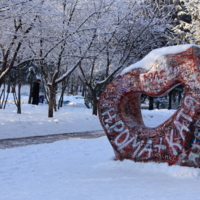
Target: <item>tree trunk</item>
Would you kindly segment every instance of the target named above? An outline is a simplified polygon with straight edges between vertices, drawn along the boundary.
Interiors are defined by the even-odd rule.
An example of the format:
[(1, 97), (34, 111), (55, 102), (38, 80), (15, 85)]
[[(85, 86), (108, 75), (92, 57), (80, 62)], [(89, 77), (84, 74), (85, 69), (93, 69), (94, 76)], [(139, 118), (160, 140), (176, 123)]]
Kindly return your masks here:
[(59, 100), (58, 103), (58, 110), (61, 106), (62, 108), (63, 103), (63, 99), (65, 98), (63, 98), (65, 90), (66, 90), (67, 85), (66, 85), (62, 87), (61, 95)]
[(54, 88), (52, 85), (49, 89), (50, 93), (49, 98), (49, 104), (48, 113), (48, 117), (53, 117), (54, 102)]
[(179, 92), (178, 95), (178, 102), (179, 106), (182, 98), (182, 94), (181, 96), (182, 92)]
[(14, 102), (17, 107), (17, 98), (15, 86), (12, 86), (12, 91), (11, 92), (13, 95)]
[(62, 108), (63, 102), (63, 96), (62, 93), (58, 102), (58, 108), (59, 110), (61, 106)]
[(70, 95), (74, 95), (74, 85), (75, 84), (71, 83), (70, 91)]
[(156, 108), (159, 109), (160, 107), (160, 102), (158, 100), (156, 103)]
[(82, 95), (80, 95), (84, 97), (85, 95), (85, 84), (82, 89)]
[(8, 97), (10, 93), (10, 82), (9, 80), (7, 87), (7, 94), (3, 107), (4, 110), (5, 108), (7, 103)]
[(153, 104), (154, 102), (154, 98), (150, 96), (149, 97), (149, 110), (153, 110), (154, 108)]
[(31, 104), (32, 92), (32, 87), (33, 83), (31, 81), (30, 88), (29, 97), (28, 104)]
[(172, 91), (170, 91), (168, 95), (169, 96), (169, 100), (168, 107), (169, 110), (172, 109)]
[(76, 83), (75, 88), (74, 95), (78, 95), (78, 85)]
[(17, 109), (17, 114), (21, 114), (21, 69), (18, 65), (17, 72), (18, 70), (18, 94)]
[(95, 115), (97, 115), (98, 103), (98, 101), (96, 97), (93, 99), (93, 110), (92, 114)]
[(4, 89), (2, 89), (2, 91), (0, 95), (0, 101), (3, 101), (1, 99), (4, 92)]
[(21, 84), (19, 84), (18, 87), (18, 95), (17, 108), (17, 114), (21, 114), (21, 91), (20, 93), (21, 89)]
[(2, 100), (1, 98), (0, 109), (4, 108), (3, 107), (3, 106), (5, 99), (5, 83), (3, 83), (3, 87), (4, 87), (2, 91), (3, 92), (1, 96), (2, 97), (3, 96)]

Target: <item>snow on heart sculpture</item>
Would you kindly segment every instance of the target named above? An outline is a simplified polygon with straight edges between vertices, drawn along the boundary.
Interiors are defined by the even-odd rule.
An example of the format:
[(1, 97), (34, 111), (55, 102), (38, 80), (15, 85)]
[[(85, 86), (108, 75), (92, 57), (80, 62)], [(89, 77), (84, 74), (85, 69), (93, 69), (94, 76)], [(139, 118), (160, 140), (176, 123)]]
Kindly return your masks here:
[[(192, 44), (188, 44), (161, 48), (154, 50), (140, 61), (123, 70), (121, 74), (116, 77), (105, 89), (101, 94), (98, 104), (98, 113), (100, 121), (115, 152), (117, 160), (130, 159), (135, 161), (144, 162), (152, 161), (157, 162), (166, 162), (170, 165), (174, 165), (200, 167), (200, 46)], [(145, 126), (143, 120), (140, 107), (140, 97), (141, 93), (156, 97), (164, 95), (180, 84), (184, 85), (185, 93), (180, 108), (166, 121), (157, 127), (151, 128)]]

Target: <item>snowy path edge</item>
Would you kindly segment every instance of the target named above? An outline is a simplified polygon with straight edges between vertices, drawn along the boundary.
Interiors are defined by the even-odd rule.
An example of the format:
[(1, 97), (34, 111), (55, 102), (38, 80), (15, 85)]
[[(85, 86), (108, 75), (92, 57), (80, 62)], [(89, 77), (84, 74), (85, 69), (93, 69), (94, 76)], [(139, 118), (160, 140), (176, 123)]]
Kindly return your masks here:
[(88, 139), (101, 137), (106, 135), (105, 134), (102, 130), (97, 130), (95, 131), (77, 132), (69, 133), (55, 134), (39, 136), (34, 136), (19, 138), (0, 139), (0, 149), (2, 149), (18, 147), (30, 145), (32, 145), (46, 143), (51, 143), (59, 140), (74, 139), (80, 138), (83, 139)]

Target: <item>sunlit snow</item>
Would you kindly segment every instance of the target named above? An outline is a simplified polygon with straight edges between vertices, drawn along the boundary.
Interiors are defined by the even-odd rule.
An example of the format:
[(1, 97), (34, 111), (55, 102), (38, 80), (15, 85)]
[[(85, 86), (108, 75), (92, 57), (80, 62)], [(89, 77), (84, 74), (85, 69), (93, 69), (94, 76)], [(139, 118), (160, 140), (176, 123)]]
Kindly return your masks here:
[(162, 56), (170, 54), (174, 54), (179, 53), (185, 51), (190, 48), (190, 47), (195, 46), (200, 48), (200, 45), (190, 44), (182, 44), (184, 45), (179, 45), (166, 47), (158, 48), (153, 50), (148, 54), (141, 60), (131, 65), (123, 70), (120, 74), (122, 75), (130, 71), (135, 68), (144, 68), (148, 70), (149, 70), (158, 58)]
[[(178, 200), (199, 199), (200, 171), (198, 168), (194, 168), (175, 166), (169, 166), (164, 163), (160, 164), (156, 163), (138, 163), (128, 160), (122, 161), (114, 161), (114, 153), (110, 144), (106, 136), (95, 139), (74, 139), (58, 141), (53, 143), (33, 145), (4, 149), (0, 149), (0, 161), (1, 165), (0, 170), (0, 199), (4, 200), (105, 200)], [(0, 124), (1, 130), (0, 135), (1, 139), (9, 138), (13, 138), (60, 133), (102, 130), (98, 118), (92, 115), (90, 109), (84, 108), (83, 99), (77, 99), (74, 97), (66, 97), (72, 103), (65, 106), (55, 113), (54, 118), (47, 118), (47, 104), (35, 106), (26, 104), (27, 96), (23, 96), (22, 115), (16, 114), (16, 108), (14, 104), (8, 104), (6, 109), (0, 111)], [(147, 126), (156, 126), (164, 121), (174, 113), (174, 110), (155, 110), (153, 111), (143, 110), (143, 117)]]

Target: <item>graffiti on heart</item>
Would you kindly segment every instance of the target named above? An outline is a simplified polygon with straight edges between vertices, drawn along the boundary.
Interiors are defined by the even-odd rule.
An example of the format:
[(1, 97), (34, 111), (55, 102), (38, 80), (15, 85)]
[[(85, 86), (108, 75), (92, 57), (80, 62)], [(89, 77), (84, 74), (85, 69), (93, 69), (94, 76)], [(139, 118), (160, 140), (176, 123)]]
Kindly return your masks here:
[[(142, 162), (154, 161), (157, 162), (166, 162), (170, 165), (176, 164), (179, 165), (200, 167), (200, 95), (199, 91), (200, 79), (199, 62), (200, 64), (200, 47), (193, 46), (184, 51), (174, 54), (167, 54), (157, 59), (150, 69), (137, 68), (115, 78), (106, 88), (102, 93), (99, 100), (98, 108), (99, 118), (102, 125), (113, 148), (117, 159), (121, 160), (126, 159)], [(143, 93), (152, 96), (160, 96), (165, 94), (181, 83), (185, 89), (185, 95), (181, 105), (174, 115), (162, 124), (157, 127), (151, 128), (145, 126), (143, 120), (140, 107), (140, 95)]]

